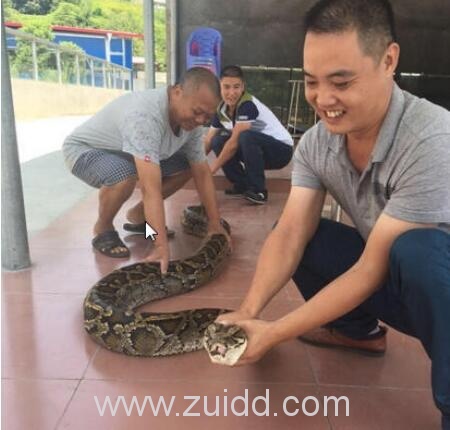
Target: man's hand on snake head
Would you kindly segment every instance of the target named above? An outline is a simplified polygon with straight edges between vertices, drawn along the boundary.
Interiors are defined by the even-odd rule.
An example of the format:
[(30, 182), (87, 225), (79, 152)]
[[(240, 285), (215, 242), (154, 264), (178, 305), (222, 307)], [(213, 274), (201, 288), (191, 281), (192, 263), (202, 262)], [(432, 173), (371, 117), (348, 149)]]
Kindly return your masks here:
[(224, 227), (220, 224), (216, 225), (210, 225), (208, 229), (207, 236), (209, 237), (214, 234), (220, 234), (224, 235), (227, 239), (231, 252), (232, 250), (232, 242), (231, 238), (229, 234)]
[(247, 346), (244, 352), (235, 365), (236, 366), (241, 366), (253, 363), (259, 361), (278, 341), (272, 337), (272, 330), (273, 323), (257, 319), (249, 319), (233, 322), (243, 329), (247, 336)]
[(154, 243), (154, 248), (150, 254), (145, 258), (145, 261), (152, 262), (159, 262), (160, 264), (161, 273), (163, 274), (167, 273), (170, 255), (169, 251), (169, 247), (167, 242), (159, 244)]
[(250, 314), (245, 311), (241, 310), (237, 310), (235, 311), (221, 314), (216, 318), (215, 322), (225, 325), (230, 325), (243, 320), (248, 320), (252, 318)]

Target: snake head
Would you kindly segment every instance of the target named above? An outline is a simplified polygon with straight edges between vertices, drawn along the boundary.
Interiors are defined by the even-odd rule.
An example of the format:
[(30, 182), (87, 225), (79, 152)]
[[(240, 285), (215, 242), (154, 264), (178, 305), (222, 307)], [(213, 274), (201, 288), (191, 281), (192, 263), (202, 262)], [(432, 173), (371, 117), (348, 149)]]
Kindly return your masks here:
[(237, 362), (244, 352), (247, 345), (247, 336), (244, 330), (240, 327), (236, 325), (225, 325), (214, 322), (206, 328), (203, 341), (205, 349), (207, 351), (212, 362), (225, 365), (232, 366), (237, 363)]

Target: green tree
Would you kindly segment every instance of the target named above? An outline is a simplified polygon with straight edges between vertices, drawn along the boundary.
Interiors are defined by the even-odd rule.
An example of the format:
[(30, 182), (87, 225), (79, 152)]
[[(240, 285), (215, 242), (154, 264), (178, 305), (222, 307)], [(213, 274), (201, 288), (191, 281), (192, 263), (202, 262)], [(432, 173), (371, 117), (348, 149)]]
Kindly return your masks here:
[[(15, 52), (11, 57), (11, 71), (13, 76), (18, 76), (32, 78), (33, 76), (33, 64), (32, 43), (28, 40), (18, 40)], [(38, 71), (40, 77), (44, 77), (49, 69), (51, 69), (54, 64), (55, 60), (52, 61), (51, 54), (47, 48), (36, 44), (36, 47)], [(33, 22), (23, 26), (22, 31), (42, 39), (50, 41), (53, 36), (50, 27), (44, 24)]]
[(20, 12), (27, 14), (36, 14), (40, 15), (49, 13), (52, 7), (52, 0), (12, 0), (11, 2), (14, 9), (18, 10)]
[(7, 21), (17, 21), (20, 16), (20, 13), (14, 8), (11, 0), (6, 0), (2, 1), (4, 13), (4, 20)]
[(82, 55), (85, 51), (77, 45), (72, 42), (63, 41), (65, 42), (60, 42), (61, 49), (61, 58), (62, 80), (65, 83), (70, 83), (74, 84), (77, 83), (76, 70), (76, 57), (79, 53), (78, 62), (78, 69), (81, 78), (86, 72), (86, 64), (84, 61), (80, 61), (82, 57)]
[(155, 43), (155, 68), (159, 71), (166, 71), (166, 23), (165, 8), (155, 7), (154, 21)]
[[(136, 0), (4, 0), (6, 19), (20, 22), (24, 24), (61, 25), (98, 28), (127, 31), (138, 33), (143, 33), (143, 12), (142, 1)], [(166, 62), (165, 8), (155, 4), (154, 24), (155, 34), (155, 62), (158, 70), (165, 70)], [(19, 12), (24, 10), (26, 3), (30, 9), (33, 4), (39, 4), (39, 11), (33, 11), (33, 13), (39, 13), (50, 5), (49, 13), (45, 15), (24, 14)], [(144, 52), (143, 40), (133, 39), (133, 55), (142, 56)]]
[(93, 1), (91, 0), (81, 0), (79, 5), (80, 9), (80, 13), (78, 21), (78, 26), (83, 27), (90, 27), (92, 24), (91, 20), (94, 13)]
[(88, 0), (82, 0), (77, 4), (72, 2), (64, 1), (60, 2), (54, 11), (51, 15), (51, 22), (55, 25), (63, 25), (81, 27), (92, 27), (93, 23), (92, 18), (102, 13), (100, 8), (94, 7), (92, 1)]
[(70, 3), (64, 1), (64, 2), (59, 3), (55, 11), (51, 15), (51, 22), (53, 25), (78, 26), (78, 18), (80, 11), (80, 7), (74, 4)]
[(50, 41), (53, 39), (53, 34), (50, 25), (46, 23), (38, 21), (31, 21), (25, 24), (24, 24), (21, 30), (26, 33), (31, 34), (39, 38), (44, 39)]
[(68, 3), (64, 1), (60, 3), (56, 9), (51, 15), (51, 23), (54, 25), (67, 25), (75, 28), (78, 24), (78, 17), (80, 13), (80, 7), (72, 3)]

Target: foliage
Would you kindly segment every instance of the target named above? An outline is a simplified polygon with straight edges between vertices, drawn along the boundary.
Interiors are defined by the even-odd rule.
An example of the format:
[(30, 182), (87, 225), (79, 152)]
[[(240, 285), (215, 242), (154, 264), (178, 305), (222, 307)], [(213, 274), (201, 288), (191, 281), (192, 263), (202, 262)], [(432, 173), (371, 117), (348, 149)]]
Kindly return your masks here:
[(51, 15), (51, 20), (52, 24), (57, 25), (74, 26), (78, 26), (80, 7), (72, 3), (67, 2), (63, 2), (59, 3), (55, 11)]
[[(75, 84), (77, 82), (76, 59), (76, 55), (77, 53), (81, 54), (85, 51), (73, 42), (62, 41), (60, 44), (61, 47), (70, 49), (70, 52), (63, 50), (61, 52), (61, 61), (62, 81), (66, 83), (71, 83)], [(83, 62), (78, 62), (78, 70), (81, 75), (85, 74), (86, 70), (86, 64)]]
[(68, 0), (64, 0), (59, 2), (56, 8), (50, 15), (52, 24), (55, 25), (61, 25), (81, 27), (95, 27), (94, 18), (102, 15), (102, 11), (101, 8), (95, 6), (91, 0), (72, 1)]
[(21, 30), (26, 33), (31, 34), (42, 39), (45, 39), (49, 41), (52, 40), (53, 36), (50, 26), (47, 23), (43, 22), (34, 21), (30, 21), (29, 23), (24, 24)]
[[(13, 76), (25, 77), (29, 77), (33, 76), (33, 64), (32, 60), (33, 56), (32, 51), (32, 45), (30, 41), (24, 40), (19, 40), (14, 55), (11, 56), (11, 72)], [(51, 40), (52, 34), (50, 27), (44, 23), (32, 22), (23, 26), (22, 30), (27, 33), (32, 34), (41, 39)], [(38, 43), (36, 46), (36, 52), (38, 63), (38, 70), (42, 71), (53, 68), (51, 64), (55, 62), (54, 56), (46, 48), (40, 47)]]
[(34, 14), (41, 15), (49, 13), (53, 5), (53, 0), (11, 0), (12, 7), (18, 11), (25, 14)]
[(154, 19), (155, 45), (155, 62), (157, 70), (162, 71), (166, 71), (166, 60), (167, 62), (166, 53), (166, 23), (165, 8), (155, 7)]
[(59, 44), (62, 48), (66, 48), (75, 53), (83, 54), (85, 51), (80, 47), (76, 44), (72, 42), (67, 41), (63, 41)]
[[(128, 31), (142, 34), (144, 29), (142, 1), (132, 0), (3, 0), (6, 20), (15, 21), (28, 25), (62, 25)], [(154, 22), (155, 36), (155, 61), (157, 69), (165, 70), (166, 58), (165, 8), (155, 4)], [(144, 48), (143, 41), (139, 39), (133, 39), (133, 56), (144, 56)]]

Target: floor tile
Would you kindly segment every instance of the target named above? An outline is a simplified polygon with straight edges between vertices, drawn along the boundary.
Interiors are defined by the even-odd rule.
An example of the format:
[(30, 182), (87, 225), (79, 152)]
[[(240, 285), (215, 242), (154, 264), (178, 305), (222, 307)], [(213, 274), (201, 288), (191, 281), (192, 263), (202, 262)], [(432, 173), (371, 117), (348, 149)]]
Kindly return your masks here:
[(433, 404), (431, 390), (415, 390), (361, 388), (351, 387), (318, 387), (322, 398), (334, 396), (338, 398), (344, 396), (348, 398), (349, 410), (349, 416), (345, 416), (344, 400), (338, 402), (338, 417), (334, 408), (334, 401), (330, 399), (329, 404), (330, 408), (328, 414), (333, 430), (386, 430), (390, 429), (401, 430), (440, 430), (440, 414)]
[(10, 430), (22, 430), (26, 429), (45, 430), (54, 429), (58, 421), (63, 415), (65, 408), (68, 404), (79, 381), (37, 380), (2, 380), (2, 428)]
[(82, 296), (37, 295), (21, 294), (11, 294), (3, 296), (2, 311), (2, 376), (8, 378), (43, 378), (80, 379), (97, 347), (86, 339), (82, 326)]
[[(300, 403), (307, 396), (314, 396), (317, 392), (315, 386), (288, 384), (284, 385), (268, 384), (256, 384), (250, 385), (229, 381), (221, 383), (202, 381), (195, 384), (184, 382), (164, 382), (156, 381), (135, 383), (103, 381), (83, 381), (60, 424), (59, 429), (67, 430), (84, 428), (93, 429), (112, 429), (116, 430), (129, 429), (138, 430), (151, 428), (156, 430), (181, 428), (189, 430), (208, 429), (228, 430), (232, 428), (259, 430), (278, 428), (289, 429), (307, 428), (309, 430), (330, 430), (328, 420), (319, 413), (314, 416), (308, 416), (302, 413), (301, 406), (289, 398), (283, 410), (283, 401), (290, 396), (295, 397)], [(107, 395), (114, 406), (119, 396), (123, 396), (123, 400), (129, 408), (134, 395), (136, 407), (128, 409), (128, 416), (120, 402), (113, 417), (110, 408), (102, 409)], [(150, 405), (150, 396), (155, 406), (164, 399), (167, 410), (161, 404), (156, 415)], [(199, 396), (199, 401), (188, 411), (187, 409), (194, 401), (184, 396)], [(248, 415), (237, 416), (245, 413), (245, 396), (247, 395)], [(284, 412), (294, 413), (298, 407), (298, 413), (294, 416), (287, 416)], [(267, 410), (268, 416), (257, 416), (256, 413), (265, 414)], [(268, 403), (262, 399), (256, 400), (258, 396), (264, 397)], [(199, 414), (196, 416), (187, 416), (182, 414)], [(136, 408), (139, 403), (141, 416)], [(148, 401), (143, 407), (145, 395)], [(103, 412), (101, 417), (97, 403)], [(238, 395), (244, 398), (234, 400)], [(218, 416), (206, 416), (213, 413)]]
[[(2, 418), (5, 428), (52, 428), (66, 409), (57, 429), (163, 429), (176, 427), (199, 430), (203, 428), (271, 429), (277, 426), (284, 428), (365, 430), (364, 429), (438, 429), (439, 413), (433, 404), (430, 390), (430, 363), (418, 341), (392, 330), (388, 333), (388, 350), (384, 358), (368, 358), (354, 354), (304, 345), (296, 340), (281, 344), (252, 366), (229, 368), (211, 364), (205, 351), (158, 359), (130, 357), (116, 354), (96, 345), (83, 329), (82, 302), (89, 288), (102, 277), (120, 267), (140, 261), (151, 252), (152, 243), (141, 236), (123, 232), (122, 224), (126, 221), (126, 210), (139, 200), (139, 190), (118, 214), (116, 228), (133, 253), (129, 259), (109, 259), (93, 251), (91, 230), (97, 214), (97, 196), (94, 192), (70, 211), (54, 221), (48, 228), (30, 237), (33, 268), (17, 273), (2, 273), (4, 405), (9, 413)], [(189, 293), (143, 306), (143, 309), (161, 312), (202, 307), (238, 308), (250, 285), (260, 251), (275, 222), (280, 216), (287, 194), (269, 187), (269, 200), (265, 206), (254, 206), (243, 200), (226, 197), (221, 190), (217, 195), (222, 217), (228, 220), (232, 228), (233, 253), (213, 281)], [(259, 417), (254, 414), (247, 417), (154, 417), (148, 411), (141, 418), (135, 414), (128, 418), (122, 410), (116, 417), (99, 417), (93, 396), (241, 395), (247, 387), (251, 397), (262, 395), (270, 388), (271, 403), (278, 401), (278, 416)], [(167, 225), (176, 231), (176, 237), (170, 241), (171, 258), (185, 258), (196, 252), (203, 240), (183, 234), (179, 218), (186, 205), (199, 204), (195, 190), (185, 189), (166, 201)], [(318, 416), (308, 417), (303, 412), (293, 418), (281, 413), (282, 398), (291, 395), (301, 400), (298, 405), (291, 399), (290, 407), (298, 406), (306, 396), (348, 395), (351, 405), (350, 417), (323, 416), (323, 400)], [(278, 318), (302, 305), (303, 300), (292, 280), (274, 298), (263, 312), (261, 318), (271, 320)], [(21, 414), (22, 397), (30, 407)], [(70, 400), (79, 380), (82, 379), (72, 399)], [(272, 181), (287, 181), (276, 177)], [(221, 178), (223, 189), (227, 182)]]
[(382, 357), (369, 357), (346, 351), (309, 346), (307, 347), (312, 365), (319, 384), (331, 384), (407, 388), (430, 388), (430, 362), (420, 344), (417, 340), (391, 329), (388, 333), (388, 343), (386, 355)]

